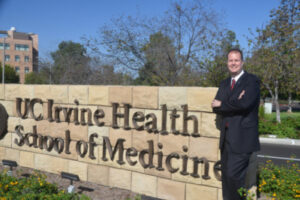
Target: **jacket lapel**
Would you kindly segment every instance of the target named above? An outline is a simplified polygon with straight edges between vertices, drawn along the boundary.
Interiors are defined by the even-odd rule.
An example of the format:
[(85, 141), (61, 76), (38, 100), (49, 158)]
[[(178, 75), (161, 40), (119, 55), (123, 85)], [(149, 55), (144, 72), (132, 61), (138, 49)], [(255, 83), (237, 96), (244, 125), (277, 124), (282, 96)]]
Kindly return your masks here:
[(245, 71), (244, 70), (244, 74), (239, 78), (234, 87), (232, 91), (233, 92), (234, 91), (242, 85), (243, 80), (247, 77), (248, 73)]

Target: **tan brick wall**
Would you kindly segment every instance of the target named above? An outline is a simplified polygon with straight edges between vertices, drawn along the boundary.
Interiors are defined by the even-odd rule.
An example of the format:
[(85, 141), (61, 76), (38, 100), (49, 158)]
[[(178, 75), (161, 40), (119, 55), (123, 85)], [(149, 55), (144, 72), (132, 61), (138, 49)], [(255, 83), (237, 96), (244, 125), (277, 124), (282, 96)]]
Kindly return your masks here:
[[(6, 109), (9, 115), (8, 124), (8, 133), (0, 142), (0, 157), (4, 159), (16, 160), (20, 166), (28, 167), (54, 173), (67, 172), (77, 174), (81, 180), (93, 182), (108, 186), (131, 190), (135, 192), (164, 199), (172, 199), (185, 200), (198, 199), (200, 195), (204, 199), (221, 200), (221, 182), (216, 179), (213, 170), (214, 163), (219, 159), (218, 143), (219, 139), (218, 120), (215, 114), (211, 112), (210, 103), (216, 93), (217, 88), (179, 87), (111, 86), (28, 85), (10, 84), (0, 87), (0, 102)], [(51, 136), (54, 142), (57, 137), (65, 140), (65, 131), (69, 129), (71, 140), (69, 145), (70, 154), (65, 153), (66, 141), (64, 141), (64, 152), (58, 153), (53, 148), (50, 152), (44, 149), (30, 147), (26, 145), (19, 146), (14, 142), (21, 140), (14, 130), (17, 125), (22, 125), (24, 129), (21, 134), (32, 133), (33, 126), (37, 126), (37, 133), (41, 136)], [(64, 121), (64, 112), (60, 112), (60, 122), (49, 122), (47, 118), (48, 114), (47, 99), (53, 99), (52, 117), (55, 118), (55, 106), (79, 109), (79, 122), (80, 120), (80, 108), (90, 108), (93, 114), (96, 109), (102, 109), (105, 114), (104, 118), (99, 119), (104, 125), (96, 126), (92, 115), (92, 125), (75, 125), (73, 111), (69, 122)], [(163, 136), (160, 132), (154, 133), (149, 133), (145, 130), (134, 130), (132, 118), (135, 112), (142, 112), (145, 116), (152, 112), (156, 117), (158, 130), (162, 130), (162, 104), (167, 104), (166, 129), (169, 133)], [(183, 129), (183, 112), (182, 105), (188, 105), (188, 115), (195, 115), (198, 121), (198, 131), (202, 137), (183, 136), (171, 134), (171, 120), (170, 115), (173, 109), (177, 109), (176, 129), (181, 133)], [(16, 113), (16, 98), (39, 98), (43, 101), (43, 105), (37, 104), (33, 107), (36, 115), (43, 114), (43, 119), (39, 121), (32, 119), (30, 113), (26, 119), (21, 119)], [(109, 154), (106, 150), (107, 161), (102, 160), (103, 152), (103, 137), (108, 137), (114, 150), (116, 141), (121, 138), (125, 139), (123, 157), (124, 164), (118, 164), (119, 154), (118, 150), (113, 161), (109, 158)], [(124, 103), (130, 104), (129, 121), (130, 130), (124, 130), (124, 118), (117, 118), (119, 129), (112, 128), (112, 102), (119, 103), (118, 113), (124, 113)], [(148, 140), (153, 141), (153, 148), (154, 152), (153, 159), (154, 168), (142, 167), (139, 156), (141, 151), (148, 149)], [(211, 179), (206, 180), (201, 177), (204, 172), (204, 164), (198, 164), (198, 173), (200, 177), (195, 178), (191, 176), (194, 169), (192, 157), (206, 157), (209, 162), (209, 175)], [(132, 147), (137, 150), (137, 155), (129, 158), (137, 163), (133, 166), (129, 165), (126, 158), (126, 150)], [(76, 146), (80, 140), (87, 143), (86, 153), (82, 158), (77, 152)], [(171, 168), (178, 169), (174, 174), (169, 171), (166, 163), (168, 157), (171, 153), (178, 154), (180, 158), (171, 158)], [(88, 141), (93, 132), (97, 134), (99, 138), (94, 138), (95, 145), (93, 149), (95, 158), (90, 157), (91, 146)], [(188, 156), (187, 175), (182, 175), (183, 165), (183, 156)], [(162, 153), (162, 171), (156, 169), (160, 153)], [(188, 123), (188, 133), (191, 134), (193, 130), (193, 124), (191, 119)], [(151, 120), (146, 118), (143, 122), (138, 122), (138, 125), (144, 125)], [(149, 154), (145, 153), (144, 159), (147, 165), (149, 159)], [(81, 145), (80, 152), (84, 151), (84, 145)], [(79, 106), (74, 103), (75, 99), (79, 101)], [(24, 100), (21, 107), (24, 112)], [(29, 138), (29, 142), (33, 142), (33, 138)], [(159, 142), (163, 147), (157, 146)], [(188, 150), (183, 150), (184, 145)]]

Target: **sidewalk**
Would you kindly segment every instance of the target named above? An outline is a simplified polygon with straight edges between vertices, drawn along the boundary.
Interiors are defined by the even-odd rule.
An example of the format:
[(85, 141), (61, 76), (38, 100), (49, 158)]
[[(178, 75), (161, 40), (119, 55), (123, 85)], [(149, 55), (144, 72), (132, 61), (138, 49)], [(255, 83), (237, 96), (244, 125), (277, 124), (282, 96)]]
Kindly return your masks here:
[(300, 146), (300, 139), (296, 139), (282, 138), (276, 138), (264, 137), (260, 137), (259, 139), (261, 143), (276, 144), (287, 145), (291, 145)]

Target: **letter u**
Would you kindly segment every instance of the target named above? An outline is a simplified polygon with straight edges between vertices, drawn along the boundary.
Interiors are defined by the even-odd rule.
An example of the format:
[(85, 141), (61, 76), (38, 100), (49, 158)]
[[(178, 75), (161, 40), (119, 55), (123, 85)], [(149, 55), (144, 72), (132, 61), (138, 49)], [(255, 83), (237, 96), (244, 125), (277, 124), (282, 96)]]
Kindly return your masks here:
[(16, 98), (16, 110), (18, 117), (21, 117), (22, 119), (26, 119), (28, 115), (29, 106), (30, 102), (30, 99), (29, 98), (25, 98), (24, 105), (24, 111), (22, 114), (22, 102), (23, 102), (22, 98)]

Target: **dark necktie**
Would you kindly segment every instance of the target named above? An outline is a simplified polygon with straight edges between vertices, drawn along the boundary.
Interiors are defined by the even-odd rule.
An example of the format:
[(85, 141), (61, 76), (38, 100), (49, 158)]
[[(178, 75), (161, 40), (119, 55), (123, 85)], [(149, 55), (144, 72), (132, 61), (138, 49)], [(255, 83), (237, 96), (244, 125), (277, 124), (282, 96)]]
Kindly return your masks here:
[(231, 88), (232, 91), (234, 87), (235, 85), (235, 81), (236, 83), (235, 79), (232, 79)]

